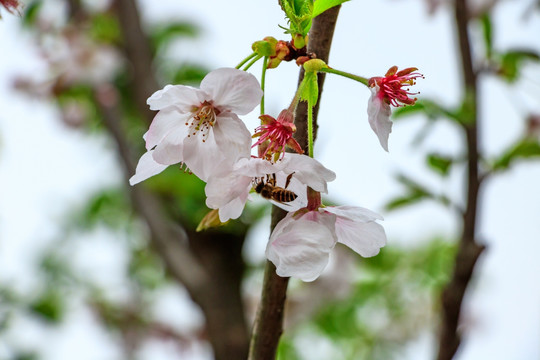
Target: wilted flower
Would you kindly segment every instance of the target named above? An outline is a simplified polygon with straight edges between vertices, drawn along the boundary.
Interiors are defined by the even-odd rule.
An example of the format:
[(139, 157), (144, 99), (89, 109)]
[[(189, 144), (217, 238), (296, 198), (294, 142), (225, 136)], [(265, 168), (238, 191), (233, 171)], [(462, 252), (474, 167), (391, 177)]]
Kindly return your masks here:
[(313, 281), (320, 275), (328, 263), (330, 252), (338, 242), (343, 243), (363, 257), (375, 256), (386, 243), (386, 237), (383, 227), (375, 221), (382, 220), (381, 216), (365, 208), (349, 206), (338, 206), (336, 207), (321, 207), (317, 210), (290, 212), (277, 224), (270, 237), (266, 252), (267, 258), (274, 263), (278, 275), (284, 277), (295, 277), (305, 281)]
[(259, 137), (258, 141), (251, 147), (260, 146), (259, 157), (271, 160), (276, 160), (280, 157), (282, 158), (285, 152), (285, 147), (288, 146), (301, 155), (303, 150), (297, 141), (293, 137), (296, 127), (293, 122), (294, 120), (294, 113), (286, 109), (281, 111), (277, 119), (267, 115), (260, 116), (262, 124), (254, 130), (257, 132), (252, 137)]
[[(145, 136), (147, 152), (137, 166), (136, 175), (129, 180), (132, 185), (160, 172), (168, 165), (182, 163), (205, 182), (211, 174), (222, 171), (231, 166), (240, 158), (249, 157), (251, 149), (251, 136), (245, 125), (237, 116), (249, 113), (258, 105), (263, 93), (255, 76), (240, 70), (229, 68), (222, 68), (210, 72), (202, 81), (199, 89), (181, 85), (169, 85), (153, 94), (148, 100), (151, 110), (159, 110)], [(146, 155), (151, 153), (151, 159)]]
[(368, 84), (371, 89), (372, 93), (368, 103), (368, 119), (371, 127), (378, 137), (381, 145), (388, 152), (388, 139), (392, 126), (390, 119), (391, 112), (390, 105), (397, 107), (405, 105), (411, 105), (415, 103), (417, 99), (409, 96), (418, 94), (409, 91), (407, 87), (414, 85), (417, 78), (423, 77), (421, 73), (416, 72), (417, 68), (408, 68), (397, 72), (397, 66), (393, 66), (388, 71), (384, 77), (374, 77), (370, 78)]
[[(297, 196), (294, 200), (289, 202), (271, 201), (276, 205), (288, 211), (297, 210), (307, 205), (306, 191), (308, 186), (316, 191), (327, 193), (327, 182), (335, 180), (335, 173), (325, 167), (316, 160), (305, 155), (286, 153), (283, 158), (275, 163), (260, 158), (240, 159), (229, 172), (214, 175), (209, 178), (205, 190), (207, 197), (206, 203), (209, 208), (219, 209), (219, 217), (222, 222), (240, 217), (252, 188), (261, 181), (265, 182), (276, 180), (274, 187), (293, 192)], [(289, 183), (286, 187), (287, 179), (289, 177)]]

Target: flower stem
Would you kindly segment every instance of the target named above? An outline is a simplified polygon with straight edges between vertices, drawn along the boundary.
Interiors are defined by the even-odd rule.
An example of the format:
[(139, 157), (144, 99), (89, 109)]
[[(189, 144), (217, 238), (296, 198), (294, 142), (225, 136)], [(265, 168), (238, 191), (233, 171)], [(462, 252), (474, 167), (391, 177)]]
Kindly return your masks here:
[(254, 52), (248, 56), (239, 63), (236, 67), (236, 69), (240, 69), (245, 63), (257, 55), (258, 54)]
[(264, 58), (262, 70), (261, 81), (261, 88), (263, 92), (263, 95), (261, 99), (260, 108), (260, 113), (262, 116), (265, 112), (265, 78), (267, 67), (268, 62), (268, 58), (266, 55)]
[(244, 68), (243, 70), (246, 71), (256, 62), (262, 58), (262, 56), (260, 55), (256, 55)]
[(318, 71), (322, 72), (333, 73), (333, 74), (340, 75), (345, 77), (359, 82), (367, 86), (368, 86), (368, 79), (363, 77), (331, 68), (323, 68)]
[(308, 101), (307, 115), (307, 121), (308, 143), (308, 154), (312, 159), (314, 156), (313, 151), (314, 147), (313, 130), (313, 111), (314, 105), (313, 103), (312, 105), (310, 101)]

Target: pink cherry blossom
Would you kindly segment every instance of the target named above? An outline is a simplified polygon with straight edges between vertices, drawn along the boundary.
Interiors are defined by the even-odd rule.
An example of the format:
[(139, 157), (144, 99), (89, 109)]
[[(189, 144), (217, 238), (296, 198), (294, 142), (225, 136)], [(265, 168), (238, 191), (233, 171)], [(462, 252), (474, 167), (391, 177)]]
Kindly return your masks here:
[[(229, 68), (222, 68), (210, 72), (202, 81), (199, 89), (182, 85), (169, 85), (153, 94), (148, 100), (151, 110), (159, 110), (148, 131), (144, 136), (148, 153), (141, 158), (134, 177), (129, 180), (132, 185), (156, 174), (158, 169), (162, 170), (169, 165), (182, 163), (205, 182), (214, 173), (221, 172), (235, 163), (238, 159), (250, 157), (251, 147), (251, 134), (238, 116), (250, 113), (259, 103), (263, 93), (255, 76), (240, 70)], [(157, 167), (154, 163), (165, 165), (165, 167)], [(148, 159), (150, 155), (153, 162)]]
[(233, 165), (230, 171), (211, 176), (208, 180), (205, 190), (207, 196), (206, 203), (209, 208), (218, 209), (221, 222), (237, 218), (241, 215), (255, 182), (276, 176), (276, 186), (284, 188), (286, 184), (288, 175), (292, 174), (287, 190), (294, 192), (297, 196), (294, 201), (284, 203), (271, 201), (276, 205), (288, 211), (295, 211), (307, 205), (306, 191), (308, 186), (316, 191), (327, 193), (327, 182), (335, 180), (335, 173), (325, 167), (316, 160), (305, 155), (286, 153), (282, 159), (274, 163), (264, 159), (256, 158), (243, 158)]
[(388, 140), (392, 127), (392, 123), (390, 120), (391, 111), (390, 106), (397, 107), (407, 105), (413, 105), (417, 99), (409, 96), (418, 94), (410, 92), (406, 86), (414, 86), (416, 78), (423, 78), (422, 74), (416, 72), (417, 68), (407, 68), (398, 72), (397, 66), (393, 66), (388, 71), (384, 77), (374, 77), (370, 78), (368, 84), (371, 89), (372, 94), (368, 102), (368, 119), (371, 127), (378, 137), (381, 145), (388, 152)]
[(382, 220), (381, 216), (365, 208), (349, 206), (339, 206), (335, 207), (322, 207), (316, 210), (291, 212), (277, 224), (270, 237), (266, 251), (267, 258), (274, 263), (278, 275), (284, 277), (295, 277), (305, 281), (312, 281), (318, 278), (328, 263), (331, 251), (338, 242), (344, 244), (362, 256), (367, 257), (375, 256), (386, 243), (386, 237), (383, 227), (375, 221)]
[(287, 109), (281, 111), (277, 119), (267, 115), (260, 116), (262, 124), (254, 130), (257, 132), (252, 137), (259, 137), (258, 141), (251, 147), (259, 146), (259, 157), (270, 160), (284, 157), (285, 152), (285, 147), (288, 146), (301, 155), (303, 150), (297, 141), (293, 137), (294, 132), (296, 132), (296, 127), (293, 122), (294, 120), (294, 113)]

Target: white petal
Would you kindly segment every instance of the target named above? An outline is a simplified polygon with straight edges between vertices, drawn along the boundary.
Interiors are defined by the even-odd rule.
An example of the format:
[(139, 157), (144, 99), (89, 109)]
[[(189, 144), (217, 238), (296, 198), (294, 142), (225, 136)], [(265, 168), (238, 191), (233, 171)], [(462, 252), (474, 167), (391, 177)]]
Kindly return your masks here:
[(252, 140), (251, 135), (245, 124), (234, 113), (225, 113), (219, 115), (213, 128), (214, 137), (219, 150), (227, 160), (231, 166), (240, 158), (246, 158), (250, 157)]
[(185, 129), (186, 135), (187, 137), (187, 126), (185, 126), (186, 119), (191, 115), (181, 114), (173, 109), (169, 109), (165, 110), (162, 110), (157, 113), (152, 122), (149, 129), (143, 137), (146, 142), (146, 146), (147, 150), (151, 150), (155, 146), (159, 144), (171, 131), (176, 129), (180, 130)]
[(242, 212), (248, 197), (251, 186), (251, 177), (243, 176), (232, 172), (225, 175), (214, 175), (209, 178), (205, 188), (205, 192), (207, 197), (206, 202), (208, 208), (219, 209), (220, 220), (224, 222), (230, 219), (238, 218)]
[(200, 88), (210, 95), (213, 100), (214, 105), (222, 111), (229, 111), (241, 115), (251, 112), (259, 103), (263, 93), (257, 80), (252, 74), (237, 69), (229, 68), (220, 68), (209, 73), (201, 82)]
[(279, 276), (286, 277), (290, 276), (298, 278), (304, 281), (314, 281), (322, 272), (328, 263), (330, 250), (335, 246), (336, 240), (335, 235), (332, 230), (327, 227), (328, 219), (331, 223), (335, 222), (335, 217), (330, 214), (307, 214), (299, 218), (294, 218), (291, 212), (284, 219), (279, 222), (271, 235), (266, 251), (266, 255), (269, 260), (273, 262), (276, 267), (276, 272)]
[(167, 166), (158, 163), (154, 161), (152, 155), (152, 151), (149, 151), (143, 154), (138, 163), (136, 169), (136, 174), (129, 179), (130, 185), (134, 185), (155, 175), (163, 171)]
[(371, 88), (372, 94), (368, 102), (368, 106), (367, 111), (369, 124), (378, 137), (381, 145), (384, 150), (388, 151), (388, 139), (392, 129), (392, 123), (390, 119), (391, 112), (390, 105), (385, 102), (377, 96), (378, 86)]
[(220, 150), (216, 143), (213, 131), (209, 131), (208, 135), (203, 143), (202, 136), (198, 133), (185, 139), (183, 145), (183, 161), (190, 170), (203, 181), (207, 181), (211, 175), (223, 172), (231, 168), (233, 161), (231, 160), (227, 160)]
[(174, 107), (183, 113), (191, 112), (193, 106), (198, 106), (206, 100), (211, 100), (211, 97), (203, 91), (189, 86), (179, 85), (166, 85), (163, 89), (156, 91), (147, 101), (148, 106), (149, 104), (151, 110), (161, 110), (170, 107)]
[(363, 208), (341, 207), (336, 212), (336, 207), (327, 207), (322, 210), (327, 212), (331, 210), (335, 213), (342, 213), (336, 218), (335, 228), (338, 241), (346, 245), (362, 256), (366, 257), (370, 257), (378, 254), (381, 247), (386, 246), (386, 237), (384, 228), (373, 220), (380, 218), (379, 215)]
[(339, 217), (347, 218), (353, 221), (357, 221), (364, 222), (378, 220), (384, 220), (381, 215), (366, 208), (359, 207), (353, 206), (330, 206), (324, 208), (324, 211), (332, 213)]
[(187, 126), (182, 125), (176, 127), (168, 133), (156, 147), (153, 153), (153, 159), (157, 162), (161, 164), (170, 165), (178, 163), (183, 161), (183, 150), (184, 146), (183, 143), (186, 138), (187, 134)]
[(305, 155), (286, 153), (280, 164), (278, 161), (277, 165), (280, 166), (282, 171), (287, 174), (293, 173), (293, 179), (295, 178), (304, 184), (319, 192), (327, 193), (327, 182), (335, 180), (336, 174), (325, 167), (318, 161)]

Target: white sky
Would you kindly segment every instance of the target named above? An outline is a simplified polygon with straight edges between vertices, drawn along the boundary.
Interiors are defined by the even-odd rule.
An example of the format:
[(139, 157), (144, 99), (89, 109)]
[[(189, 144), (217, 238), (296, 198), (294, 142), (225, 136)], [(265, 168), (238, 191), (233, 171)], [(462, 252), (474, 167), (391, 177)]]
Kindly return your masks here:
[[(16, 19), (7, 14), (0, 23), (0, 267), (0, 281), (15, 281), (18, 288), (25, 289), (36, 285), (26, 261), (38, 255), (48, 239), (58, 236), (56, 226), (64, 209), (84, 201), (80, 195), (119, 181), (119, 171), (100, 137), (83, 135), (58, 123), (56, 112), (48, 106), (15, 93), (9, 87), (12, 74), (39, 72), (41, 68), (26, 44), (28, 38), (17, 32)], [(469, 293), (464, 306), (468, 335), (457, 360), (498, 359), (528, 360), (540, 358), (540, 262), (535, 259), (540, 250), (540, 192), (536, 189), (540, 175), (540, 164), (519, 164), (510, 172), (491, 180), (484, 190), (479, 227), (480, 238), (489, 246), (476, 272), (475, 288)], [(445, 209), (428, 204), (386, 215), (382, 205), (401, 190), (391, 176), (397, 172), (406, 172), (456, 199), (460, 197), (461, 173), (456, 170), (448, 180), (442, 180), (425, 170), (422, 154), (435, 150), (454, 154), (459, 148), (459, 134), (447, 124), (440, 123), (425, 143), (417, 148), (411, 145), (415, 133), (424, 126), (424, 120), (416, 118), (396, 123), (390, 138), (390, 154), (383, 151), (367, 123), (366, 109), (369, 93), (363, 86), (329, 75), (324, 90), (316, 154), (325, 165), (336, 172), (339, 178), (329, 186), (330, 195), (346, 204), (364, 206), (383, 213), (390, 243), (406, 245), (424, 241), (437, 234), (456, 234), (456, 221)], [(459, 100), (459, 72), (453, 46), (452, 16), (442, 10), (429, 18), (421, 0), (367, 1), (354, 0), (343, 5), (330, 58), (330, 66), (366, 76), (381, 75), (392, 65), (418, 67), (427, 77), (417, 83), (422, 96), (438, 99), (450, 105)], [(252, 42), (270, 34), (281, 39), (282, 33), (277, 24), (286, 25), (276, 1), (233, 0), (163, 1), (158, 5), (150, 0), (142, 2), (145, 17), (151, 20), (178, 17), (192, 20), (204, 28), (203, 41), (178, 44), (178, 56), (205, 63), (210, 67), (234, 66), (249, 53)], [(516, 90), (490, 78), (483, 83), (482, 134), (481, 147), (492, 156), (524, 130), (519, 118), (534, 108), (538, 113), (540, 89), (538, 68), (527, 71), (530, 79)], [(495, 48), (502, 50), (514, 45), (533, 46), (539, 51), (540, 23), (538, 13), (524, 19), (524, 10), (531, 1), (505, 1), (495, 13)], [(267, 83), (267, 110), (275, 115), (290, 102), (297, 80), (297, 67), (287, 63), (283, 68), (269, 73)], [(98, 336), (77, 336), (77, 329), (69, 329), (76, 344), (84, 344), (98, 352), (85, 353), (85, 359), (113, 359), (118, 356), (113, 347)], [(421, 338), (408, 357), (415, 360), (431, 359), (429, 339)], [(64, 336), (49, 335), (61, 344), (46, 359), (73, 359)], [(74, 314), (90, 329), (96, 329), (91, 319), (82, 309)], [(121, 253), (104, 243), (94, 257), (99, 260), (106, 252)], [(142, 358), (159, 358), (153, 344), (143, 350)], [(263, 257), (263, 249), (253, 246), (248, 256)], [(256, 114), (246, 118), (250, 130), (256, 126)], [(204, 358), (208, 349), (199, 349), (192, 358)], [(5, 351), (0, 341), (0, 359)], [(88, 342), (103, 345), (99, 347), (88, 346)], [(260, 67), (253, 68), (257, 76)]]

